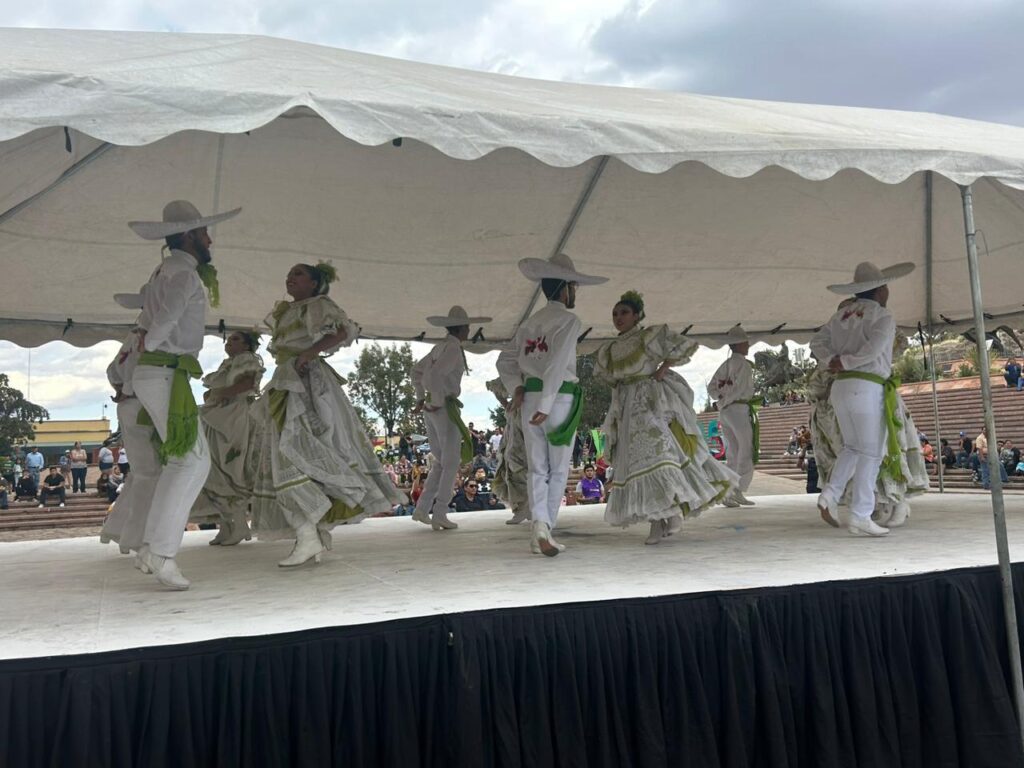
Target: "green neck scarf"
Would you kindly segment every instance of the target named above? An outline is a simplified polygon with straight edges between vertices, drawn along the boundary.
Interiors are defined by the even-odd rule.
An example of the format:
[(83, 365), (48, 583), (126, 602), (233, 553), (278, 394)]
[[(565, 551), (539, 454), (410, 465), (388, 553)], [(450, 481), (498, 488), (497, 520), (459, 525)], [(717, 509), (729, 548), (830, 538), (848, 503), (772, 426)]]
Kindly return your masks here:
[(201, 281), (208, 291), (210, 305), (215, 308), (219, 306), (219, 285), (216, 268), (211, 263), (197, 264), (197, 273)]

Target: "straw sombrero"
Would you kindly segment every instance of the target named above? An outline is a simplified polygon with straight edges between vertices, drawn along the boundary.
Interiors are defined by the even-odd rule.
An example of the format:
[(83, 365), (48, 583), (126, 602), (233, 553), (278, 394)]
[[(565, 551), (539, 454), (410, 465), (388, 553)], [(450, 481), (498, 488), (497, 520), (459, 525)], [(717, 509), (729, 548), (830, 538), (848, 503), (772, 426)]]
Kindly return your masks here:
[(543, 279), (556, 279), (583, 285), (594, 285), (607, 282), (608, 278), (583, 274), (577, 271), (570, 257), (562, 252), (548, 259), (526, 258), (519, 261), (518, 265), (520, 270), (526, 278), (537, 283)]
[(431, 316), (426, 318), (427, 322), (432, 325), (440, 327), (452, 327), (479, 324), (491, 322), (492, 318), (488, 317), (470, 317), (462, 306), (453, 305), (446, 316)]
[(826, 286), (829, 291), (843, 295), (852, 295), (872, 290), (910, 273), (916, 268), (912, 262), (902, 262), (880, 270), (873, 262), (861, 262), (855, 269), (853, 282), (845, 284), (837, 284)]

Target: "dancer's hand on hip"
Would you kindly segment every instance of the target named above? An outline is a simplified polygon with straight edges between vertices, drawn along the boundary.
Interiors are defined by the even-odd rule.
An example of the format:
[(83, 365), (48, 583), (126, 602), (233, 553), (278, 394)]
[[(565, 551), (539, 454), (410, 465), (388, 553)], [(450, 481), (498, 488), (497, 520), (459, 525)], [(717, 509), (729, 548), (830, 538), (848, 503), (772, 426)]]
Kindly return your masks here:
[(535, 412), (531, 418), (529, 423), (532, 425), (540, 425), (544, 423), (548, 417), (548, 415), (544, 413), (540, 412)]

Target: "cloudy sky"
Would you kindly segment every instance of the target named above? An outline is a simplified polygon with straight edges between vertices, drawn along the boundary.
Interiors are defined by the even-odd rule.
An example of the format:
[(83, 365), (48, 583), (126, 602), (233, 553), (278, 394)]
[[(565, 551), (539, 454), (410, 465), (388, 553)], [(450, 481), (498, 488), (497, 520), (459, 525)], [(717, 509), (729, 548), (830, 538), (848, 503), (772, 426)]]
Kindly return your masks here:
[[(1024, 64), (1018, 50), (1024, 35), (1024, 4), (1018, 0), (973, 0), (969, 3), (938, 0), (563, 0), (259, 0), (148, 0), (39, 0), (33, 3), (0, 0), (0, 25), (11, 26), (264, 34), (415, 60), (530, 77), (678, 90), (726, 96), (929, 111), (1024, 125)], [(50, 409), (54, 418), (99, 418), (107, 395), (103, 371), (115, 348), (110, 344), (79, 350), (54, 342), (31, 352), (31, 399)], [(468, 419), (484, 424), (490, 401), (482, 386), (493, 370), (491, 357), (474, 358), (466, 399)], [(28, 388), (28, 351), (0, 342), (0, 367), (22, 389)], [(683, 370), (701, 401), (706, 380), (724, 357), (723, 351), (703, 351)], [(200, 362), (210, 371), (221, 361), (220, 340), (209, 339)], [(344, 375), (358, 353), (358, 346), (337, 355), (332, 361)]]

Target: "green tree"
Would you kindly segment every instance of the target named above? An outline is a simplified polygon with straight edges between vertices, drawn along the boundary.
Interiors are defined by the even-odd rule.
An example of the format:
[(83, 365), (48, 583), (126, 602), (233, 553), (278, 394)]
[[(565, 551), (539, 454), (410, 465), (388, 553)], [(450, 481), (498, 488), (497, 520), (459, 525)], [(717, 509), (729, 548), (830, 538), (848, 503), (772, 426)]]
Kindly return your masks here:
[(611, 399), (611, 386), (595, 377), (594, 372), (597, 357), (593, 355), (586, 355), (578, 358), (577, 363), (577, 373), (583, 396), (583, 410), (580, 425), (580, 429), (584, 431), (599, 428), (603, 422), (609, 408)]
[(348, 389), (354, 403), (370, 413), (376, 414), (383, 423), (385, 437), (396, 435), (396, 427), (411, 420), (411, 412), (415, 405), (415, 392), (409, 375), (414, 364), (410, 345), (406, 343), (399, 346), (384, 347), (375, 343), (363, 349), (348, 382)]
[(929, 378), (928, 371), (923, 361), (920, 346), (905, 351), (893, 362), (893, 373), (898, 376), (902, 383), (907, 383), (923, 381)]
[(31, 441), (35, 434), (33, 424), (42, 422), (50, 417), (47, 410), (25, 399), (22, 392), (10, 386), (9, 376), (0, 373), (0, 453), (9, 454), (16, 441)]

